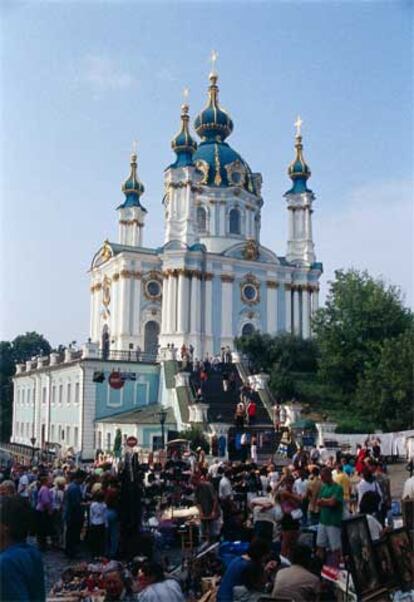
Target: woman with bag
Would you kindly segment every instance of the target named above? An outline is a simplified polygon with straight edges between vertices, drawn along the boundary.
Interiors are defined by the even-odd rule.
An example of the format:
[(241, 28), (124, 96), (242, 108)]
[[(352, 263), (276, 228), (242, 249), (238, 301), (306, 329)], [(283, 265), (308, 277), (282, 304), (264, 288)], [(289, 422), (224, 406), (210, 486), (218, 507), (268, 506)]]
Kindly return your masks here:
[(302, 503), (302, 497), (293, 491), (294, 479), (291, 474), (284, 475), (275, 487), (275, 499), (279, 501), (283, 514), (281, 521), (282, 536), (281, 555), (290, 559), (293, 550), (299, 535), (300, 525), (303, 514), (301, 507)]

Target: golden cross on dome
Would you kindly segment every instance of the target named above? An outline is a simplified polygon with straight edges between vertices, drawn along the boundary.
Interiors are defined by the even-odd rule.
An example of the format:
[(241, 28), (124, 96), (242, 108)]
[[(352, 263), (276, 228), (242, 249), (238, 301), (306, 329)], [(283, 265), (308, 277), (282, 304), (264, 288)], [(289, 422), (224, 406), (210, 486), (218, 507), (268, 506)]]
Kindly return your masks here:
[(303, 121), (299, 115), (298, 115), (296, 120), (294, 124), (296, 128), (296, 135), (297, 137), (301, 136), (301, 128), (303, 124)]
[(211, 53), (211, 59), (212, 69), (211, 73), (214, 75), (216, 75), (216, 64), (218, 57), (219, 56), (217, 51), (213, 49)]
[(138, 143), (137, 139), (134, 139), (132, 142), (132, 152), (133, 154), (137, 154), (137, 147)]
[(185, 86), (183, 90), (183, 94), (184, 102), (186, 103), (188, 102), (189, 92), (189, 87)]

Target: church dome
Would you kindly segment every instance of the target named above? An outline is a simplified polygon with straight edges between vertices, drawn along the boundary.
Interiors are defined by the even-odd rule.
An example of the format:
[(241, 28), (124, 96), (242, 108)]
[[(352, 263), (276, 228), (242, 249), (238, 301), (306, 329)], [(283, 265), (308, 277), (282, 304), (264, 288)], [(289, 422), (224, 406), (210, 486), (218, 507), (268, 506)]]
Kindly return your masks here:
[(194, 122), (195, 130), (202, 140), (218, 140), (223, 141), (233, 132), (233, 123), (226, 111), (219, 106), (218, 99), (218, 93), (219, 89), (217, 85), (218, 76), (213, 72), (210, 76), (209, 97), (207, 105), (197, 116)]
[(193, 163), (192, 158), (193, 154), (197, 148), (197, 143), (191, 136), (189, 129), (189, 108), (187, 104), (182, 104), (181, 120), (182, 122), (180, 131), (178, 133), (173, 139), (171, 143), (172, 148), (177, 156), (175, 163), (170, 167), (182, 167), (194, 164)]
[(218, 97), (217, 75), (213, 73), (209, 76), (210, 84), (208, 92), (209, 98), (206, 108), (197, 115), (194, 124), (195, 130), (202, 139), (192, 158), (194, 166), (202, 175), (200, 182), (202, 185), (223, 187), (234, 186), (243, 188), (255, 194), (254, 179), (250, 168), (244, 160), (225, 140), (233, 131), (233, 122), (227, 113), (219, 106)]
[(139, 179), (137, 173), (137, 157), (136, 153), (132, 153), (131, 156), (130, 169), (131, 167), (130, 173), (128, 177), (122, 185), (122, 191), (126, 197), (125, 200), (118, 208), (133, 207), (133, 206), (142, 207), (140, 203), (140, 198), (144, 192), (145, 189), (143, 184)]
[(288, 174), (293, 182), (293, 187), (285, 194), (292, 194), (308, 192), (313, 192), (307, 188), (307, 181), (311, 175), (311, 171), (303, 156), (303, 150), (302, 137), (300, 131), (300, 126), (303, 124), (299, 117), (296, 123), (298, 129), (296, 135), (295, 150), (296, 148), (296, 156), (288, 168)]

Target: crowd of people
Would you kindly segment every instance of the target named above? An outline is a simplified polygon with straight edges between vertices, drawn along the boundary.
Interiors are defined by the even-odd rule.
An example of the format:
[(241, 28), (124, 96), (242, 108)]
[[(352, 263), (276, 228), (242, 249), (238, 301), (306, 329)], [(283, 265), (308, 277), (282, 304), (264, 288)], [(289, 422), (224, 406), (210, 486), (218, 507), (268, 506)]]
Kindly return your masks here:
[[(34, 466), (13, 466), (9, 476), (0, 483), (2, 588), (7, 600), (43, 600), (45, 596), (41, 553), (47, 549), (64, 550), (69, 560), (79, 558), (101, 563), (99, 577), (93, 578), (84, 569), (82, 581), (84, 589), (102, 588), (107, 599), (166, 600), (158, 592), (168, 592), (168, 600), (184, 600), (187, 589), (168, 576), (180, 532), (185, 524), (175, 521), (171, 509), (191, 509), (192, 525), (196, 516), (200, 528), (199, 541), (207, 546), (215, 542), (245, 542), (243, 554), (237, 554), (224, 571), (217, 594), (217, 602), (236, 600), (253, 602), (265, 592), (274, 596), (289, 596), (295, 600), (312, 600), (321, 595), (320, 569), (323, 563), (339, 568), (344, 562), (341, 532), (342, 519), (354, 514), (366, 514), (372, 540), (378, 540), (392, 525), (393, 518), (390, 479), (381, 456), (380, 443), (369, 442), (358, 447), (356, 455), (338, 453), (334, 457), (321, 446), (308, 451), (301, 447), (283, 467), (277, 467), (270, 461), (261, 465), (254, 461), (254, 453), (246, 461), (232, 462), (215, 459), (209, 462), (201, 447), (195, 452), (176, 450), (170, 457), (149, 455), (145, 462), (139, 462), (137, 454), (129, 449), (120, 465), (102, 462), (102, 458), (82, 469), (62, 461)], [(129, 568), (125, 579), (125, 562), (131, 563), (136, 556), (146, 557), (134, 570)], [(406, 483), (403, 496), (414, 498), (412, 476)], [(37, 539), (37, 547), (26, 544), (28, 533)], [(314, 545), (309, 545), (309, 535), (315, 534)], [(15, 577), (18, 570), (22, 570), (22, 578)], [(114, 597), (123, 591), (123, 598)]]

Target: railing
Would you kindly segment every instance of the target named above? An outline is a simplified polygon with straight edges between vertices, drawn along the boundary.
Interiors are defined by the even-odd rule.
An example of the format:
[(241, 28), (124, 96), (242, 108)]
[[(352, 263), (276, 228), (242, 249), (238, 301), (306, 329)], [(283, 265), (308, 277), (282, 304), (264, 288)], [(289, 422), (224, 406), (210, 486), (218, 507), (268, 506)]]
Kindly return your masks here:
[(130, 362), (151, 363), (155, 363), (157, 359), (157, 354), (152, 354), (148, 353), (140, 352), (136, 350), (110, 350), (100, 350), (98, 358), (104, 361), (125, 361)]

